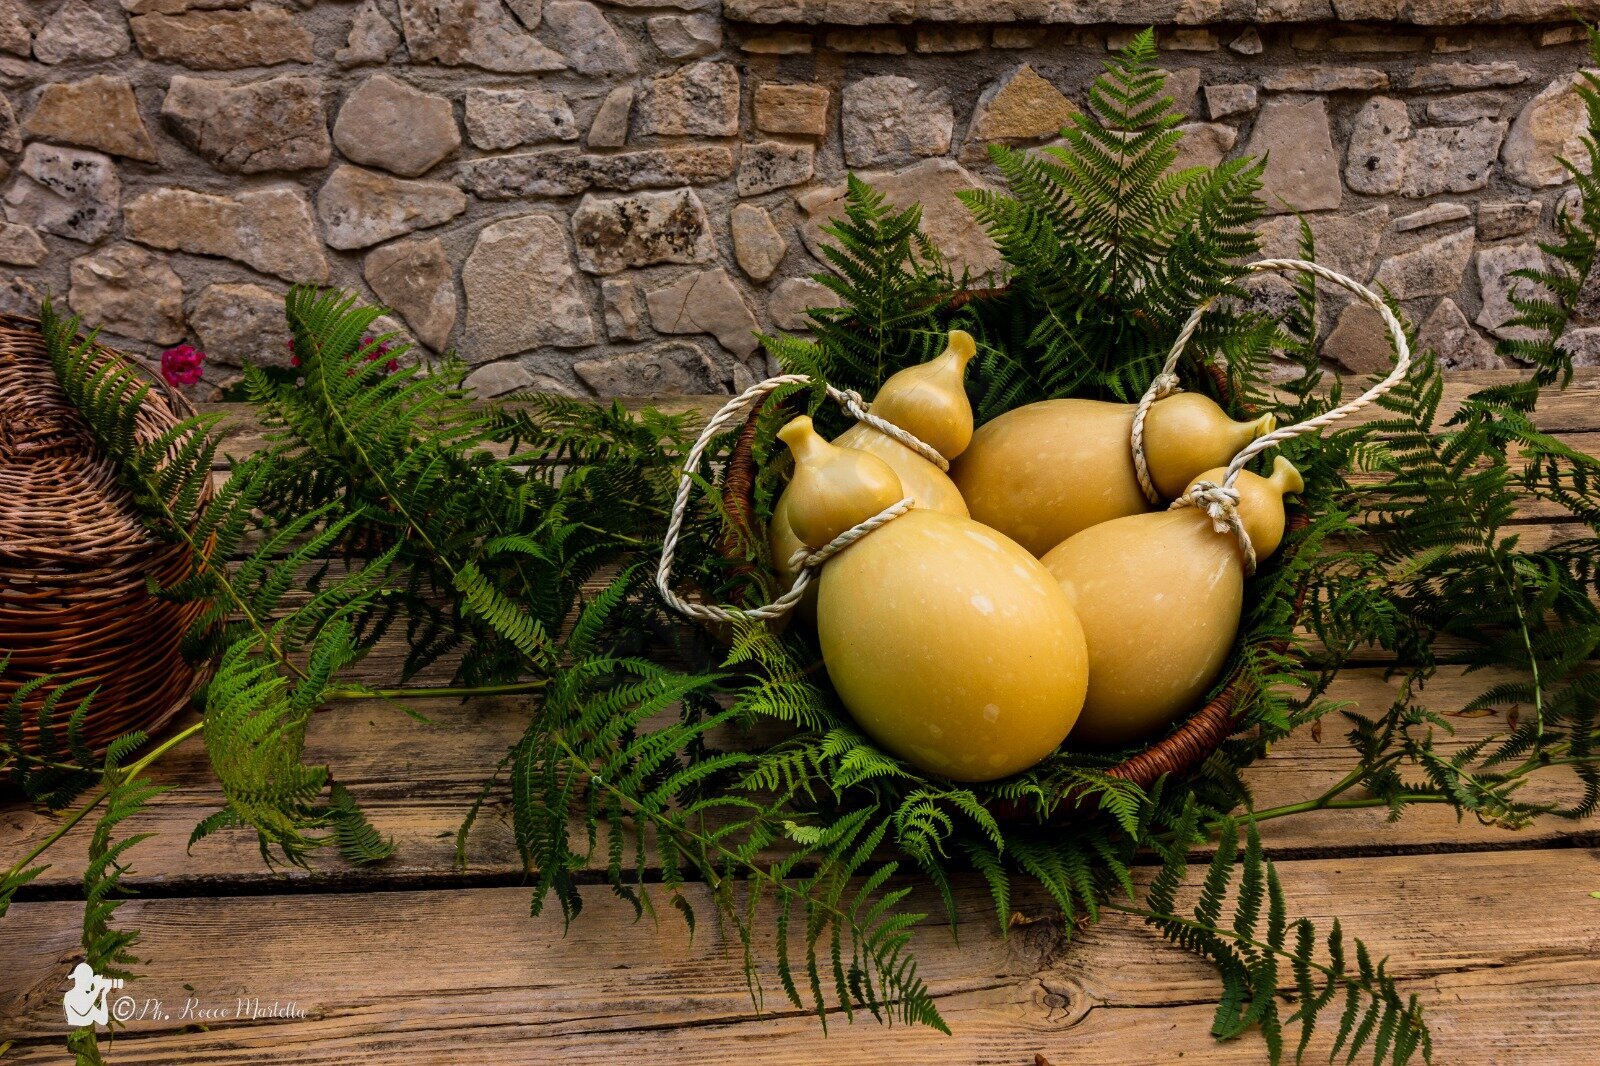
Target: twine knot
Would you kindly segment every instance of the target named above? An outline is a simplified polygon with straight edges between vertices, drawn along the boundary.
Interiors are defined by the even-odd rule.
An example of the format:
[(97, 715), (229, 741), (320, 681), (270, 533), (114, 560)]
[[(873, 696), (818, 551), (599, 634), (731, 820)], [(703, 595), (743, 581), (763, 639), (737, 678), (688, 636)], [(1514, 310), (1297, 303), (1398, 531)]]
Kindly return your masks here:
[(1254, 575), (1257, 561), (1253, 545), (1237, 508), (1242, 496), (1234, 486), (1207, 481), (1197, 481), (1182, 495), (1173, 501), (1169, 509), (1191, 507), (1201, 510), (1210, 518), (1214, 531), (1220, 534), (1232, 533), (1238, 542), (1246, 576)]
[(1152, 379), (1149, 389), (1153, 399), (1158, 400), (1181, 391), (1181, 383), (1176, 373), (1172, 372), (1163, 372), (1158, 374)]

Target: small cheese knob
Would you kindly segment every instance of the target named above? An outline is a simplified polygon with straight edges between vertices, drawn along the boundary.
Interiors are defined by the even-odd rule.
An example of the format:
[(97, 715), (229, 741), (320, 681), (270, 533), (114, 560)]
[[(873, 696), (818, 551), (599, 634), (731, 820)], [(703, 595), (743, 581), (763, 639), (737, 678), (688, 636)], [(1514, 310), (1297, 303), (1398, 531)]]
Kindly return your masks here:
[(871, 413), (910, 433), (949, 460), (966, 449), (973, 435), (974, 415), (965, 390), (964, 376), (967, 365), (976, 353), (975, 341), (963, 330), (950, 330), (945, 351), (930, 361), (904, 369), (891, 376), (879, 390), (870, 407)]
[(828, 443), (815, 430), (810, 416), (800, 416), (790, 421), (777, 434), (794, 456), (795, 472), (787, 491), (787, 513), (794, 535), (810, 549), (822, 548), (847, 530), (905, 498), (900, 481), (891, 468), (876, 456)]
[(1251, 421), (1235, 422), (1210, 398), (1197, 393), (1183, 392), (1168, 396), (1152, 404), (1146, 418), (1143, 445), (1151, 479), (1160, 495), (1167, 500), (1176, 498), (1194, 478), (1197, 471), (1228, 462), (1253, 440), (1277, 427), (1274, 416), (1269, 413)]

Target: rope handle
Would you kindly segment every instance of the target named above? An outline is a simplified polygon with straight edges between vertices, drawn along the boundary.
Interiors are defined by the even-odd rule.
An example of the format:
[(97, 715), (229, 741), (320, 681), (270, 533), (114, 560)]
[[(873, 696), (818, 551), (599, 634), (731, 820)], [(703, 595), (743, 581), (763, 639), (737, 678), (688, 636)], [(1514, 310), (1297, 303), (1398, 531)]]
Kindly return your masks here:
[[(1320, 430), (1374, 403), (1407, 376), (1413, 358), (1402, 324), (1380, 295), (1359, 282), (1319, 264), (1299, 259), (1262, 259), (1246, 266), (1247, 273), (1292, 272), (1307, 273), (1345, 290), (1377, 312), (1387, 329), (1397, 357), (1388, 375), (1354, 399), (1313, 418), (1279, 428), (1250, 442), (1229, 463), (1222, 483), (1198, 482), (1169, 506), (1175, 508), (1192, 506), (1206, 511), (1218, 533), (1232, 532), (1239, 541), (1247, 575), (1254, 573), (1257, 562), (1254, 549), (1236, 509), (1240, 498), (1235, 486), (1240, 473), (1254, 457), (1284, 441)], [(1179, 360), (1198, 328), (1201, 318), (1222, 294), (1215, 294), (1194, 309), (1180, 330), (1161, 370), (1137, 404), (1130, 441), (1138, 481), (1149, 502), (1159, 505), (1161, 501), (1150, 476), (1143, 446), (1144, 423), (1152, 403), (1181, 390), (1175, 371)]]
[[(751, 386), (729, 401), (710, 419), (685, 458), (656, 573), (656, 587), (667, 604), (682, 615), (704, 621), (776, 620), (799, 604), (819, 565), (857, 540), (912, 509), (914, 502), (909, 496), (847, 530), (819, 549), (797, 551), (789, 563), (799, 570), (791, 587), (771, 603), (750, 610), (696, 603), (679, 596), (671, 587), (671, 571), (695, 476), (711, 440), (748, 418), (768, 394), (791, 384), (812, 384), (812, 378), (803, 374), (788, 374), (770, 378)], [(851, 416), (912, 449), (943, 470), (948, 470), (948, 461), (932, 447), (898, 426), (872, 414), (860, 394), (822, 383), (829, 396)]]
[[(671, 571), (694, 476), (712, 439), (746, 418), (769, 393), (791, 384), (812, 384), (809, 375), (793, 374), (769, 378), (750, 387), (727, 403), (710, 419), (686, 457), (657, 570), (656, 585), (665, 602), (685, 616), (707, 621), (766, 620), (781, 618), (800, 601), (816, 570), (825, 560), (913, 507), (909, 497), (847, 530), (821, 549), (798, 551), (789, 563), (799, 569), (793, 585), (772, 603), (749, 610), (693, 603), (682, 598), (670, 586)], [(1218, 533), (1232, 533), (1239, 543), (1246, 575), (1256, 572), (1256, 553), (1237, 510), (1240, 495), (1234, 485), (1245, 466), (1257, 455), (1285, 440), (1318, 431), (1372, 404), (1398, 384), (1411, 368), (1412, 354), (1401, 323), (1380, 296), (1359, 282), (1319, 264), (1299, 259), (1264, 259), (1245, 266), (1247, 274), (1274, 271), (1307, 273), (1346, 290), (1380, 314), (1398, 356), (1390, 374), (1356, 398), (1304, 422), (1281, 427), (1251, 442), (1231, 460), (1222, 483), (1197, 482), (1170, 507), (1195, 507), (1206, 512)], [(1180, 330), (1161, 370), (1137, 404), (1129, 442), (1140, 487), (1153, 505), (1161, 502), (1148, 470), (1143, 443), (1145, 421), (1152, 403), (1181, 390), (1175, 369), (1203, 316), (1222, 294), (1215, 294), (1194, 309)], [(854, 417), (919, 453), (942, 470), (948, 470), (948, 461), (932, 447), (901, 428), (871, 414), (860, 394), (822, 383), (829, 396)]]

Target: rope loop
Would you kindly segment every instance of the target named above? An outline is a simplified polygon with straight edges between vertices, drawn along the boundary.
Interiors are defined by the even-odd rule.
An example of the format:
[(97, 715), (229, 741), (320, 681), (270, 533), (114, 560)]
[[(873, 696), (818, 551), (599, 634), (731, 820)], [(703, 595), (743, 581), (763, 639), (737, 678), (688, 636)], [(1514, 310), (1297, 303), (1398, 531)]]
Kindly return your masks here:
[(914, 508), (914, 498), (906, 497), (886, 508), (882, 511), (845, 531), (822, 548), (816, 549), (803, 548), (796, 551), (787, 562), (790, 567), (797, 570), (808, 570), (818, 568), (831, 557), (861, 538), (910, 510)]
[[(819, 566), (857, 540), (912, 509), (914, 502), (909, 496), (847, 530), (819, 549), (798, 551), (790, 561), (799, 570), (792, 586), (771, 603), (750, 610), (691, 602), (671, 588), (671, 572), (695, 476), (713, 439), (745, 420), (773, 392), (792, 384), (812, 384), (811, 377), (801, 374), (787, 374), (757, 382), (726, 403), (709, 420), (685, 458), (656, 573), (656, 587), (665, 602), (682, 615), (703, 621), (774, 620), (782, 617), (801, 601)], [(823, 383), (828, 395), (850, 415), (898, 441), (947, 471), (949, 462), (929, 445), (899, 427), (871, 414), (859, 393)]]
[[(1279, 428), (1250, 442), (1232, 459), (1220, 487), (1207, 482), (1197, 483), (1188, 493), (1172, 503), (1171, 507), (1196, 506), (1204, 508), (1218, 526), (1220, 510), (1224, 521), (1217, 532), (1232, 530), (1239, 539), (1247, 575), (1255, 571), (1256, 555), (1237, 513), (1238, 495), (1232, 490), (1245, 466), (1258, 455), (1280, 443), (1302, 435), (1316, 433), (1377, 401), (1402, 381), (1412, 366), (1412, 353), (1402, 323), (1379, 294), (1359, 282), (1319, 264), (1301, 259), (1263, 259), (1245, 266), (1246, 273), (1295, 272), (1307, 274), (1345, 290), (1377, 312), (1385, 326), (1397, 358), (1388, 375), (1354, 399), (1306, 421)], [(1140, 487), (1152, 506), (1162, 502), (1149, 472), (1143, 441), (1146, 417), (1153, 403), (1179, 390), (1175, 374), (1180, 358), (1197, 330), (1203, 316), (1220, 296), (1220, 292), (1208, 298), (1192, 311), (1179, 332), (1162, 368), (1138, 403), (1129, 442)], [(1208, 491), (1195, 493), (1203, 488), (1220, 488), (1233, 493), (1231, 501)]]
[(915, 452), (944, 472), (949, 471), (949, 461), (938, 451), (909, 432), (878, 416), (871, 413), (861, 395), (854, 390), (839, 390), (831, 386), (826, 386), (829, 392), (852, 417), (891, 438)]

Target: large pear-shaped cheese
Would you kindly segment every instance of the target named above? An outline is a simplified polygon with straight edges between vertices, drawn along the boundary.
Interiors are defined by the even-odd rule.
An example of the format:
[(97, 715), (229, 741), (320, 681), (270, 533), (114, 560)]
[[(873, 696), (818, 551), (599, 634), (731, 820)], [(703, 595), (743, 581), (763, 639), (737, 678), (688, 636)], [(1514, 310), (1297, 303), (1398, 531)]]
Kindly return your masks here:
[(871, 533), (828, 562), (822, 569), (817, 607), (818, 629), (827, 672), (840, 698), (864, 731), (883, 747), (925, 771), (960, 781), (990, 780), (1022, 771), (1054, 752), (1076, 721), (1088, 681), (1085, 636), (1068, 598), (1053, 576), (1018, 544), (972, 520), (937, 511), (913, 510)]
[[(1079, 531), (1110, 520), (1151, 510), (1136, 477), (1130, 442), (1135, 405), (1083, 399), (1061, 399), (1032, 403), (1005, 413), (978, 429), (969, 447), (953, 465), (951, 475), (975, 520), (1001, 531), (1039, 556)], [(1145, 452), (1154, 483), (1175, 495), (1200, 471), (1229, 462), (1253, 437), (1273, 427), (1270, 415), (1249, 423), (1234, 422), (1209, 398), (1182, 392), (1155, 402), (1147, 416)]]
[[(1071, 737), (1074, 747), (1115, 748), (1149, 740), (1195, 708), (1217, 681), (1235, 641), (1242, 611), (1244, 571), (1239, 545), (1232, 533), (1217, 533), (1209, 516), (1197, 508), (1185, 508), (1121, 517), (1078, 532), (1044, 556), (1043, 563), (1058, 580), (1079, 614), (1088, 646), (1090, 682), (1082, 713)], [(1301, 491), (1300, 475), (1281, 457), (1270, 479), (1243, 472), (1236, 485), (1242, 497), (1238, 509), (1260, 560), (1278, 548), (1284, 529), (1283, 493)], [(1219, 469), (1200, 476), (1220, 484), (1226, 471)]]

